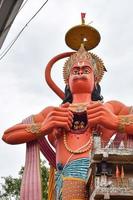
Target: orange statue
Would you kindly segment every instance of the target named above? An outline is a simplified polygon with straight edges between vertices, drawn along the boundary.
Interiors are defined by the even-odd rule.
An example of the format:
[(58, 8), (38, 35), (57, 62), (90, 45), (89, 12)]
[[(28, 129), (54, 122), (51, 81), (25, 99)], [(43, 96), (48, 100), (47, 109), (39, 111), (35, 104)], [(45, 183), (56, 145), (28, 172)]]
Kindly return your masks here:
[[(50, 143), (52, 144), (56, 152), (56, 164), (57, 168), (56, 179), (56, 199), (70, 200), (71, 199), (78, 199), (83, 200), (88, 198), (87, 195), (86, 186), (89, 164), (90, 166), (91, 153), (93, 145), (93, 133), (96, 132), (101, 135), (102, 140), (109, 141), (113, 134), (117, 132), (127, 137), (127, 135), (133, 134), (133, 120), (132, 107), (129, 107), (118, 101), (110, 101), (103, 104), (103, 98), (100, 94), (100, 88), (99, 83), (103, 76), (106, 70), (103, 63), (99, 57), (88, 51), (96, 45), (100, 39), (98, 34), (95, 29), (84, 24), (84, 20), (82, 25), (75, 27), (69, 31), (66, 37), (67, 44), (77, 50), (76, 53), (68, 53), (61, 56), (63, 57), (70, 56), (64, 66), (64, 78), (66, 85), (66, 93), (62, 104), (56, 107), (52, 106), (46, 108), (39, 113), (33, 116), (33, 123), (27, 124), (18, 124), (6, 130), (3, 136), (4, 141), (9, 144), (16, 144), (27, 143), (34, 140), (37, 140), (47, 135)], [(83, 40), (78, 42), (78, 45), (74, 43), (70, 42), (69, 34), (72, 35), (77, 28), (78, 32), (82, 31), (88, 35), (88, 30), (94, 31), (93, 38), (98, 38), (95, 42), (92, 40), (93, 45), (90, 48), (88, 41)], [(58, 91), (59, 95), (63, 96), (61, 91), (53, 85), (54, 90)], [(85, 30), (81, 30), (82, 26)], [(80, 37), (75, 33), (76, 37)], [(53, 62), (49, 64), (53, 66)], [(60, 56), (56, 59), (60, 59)]]

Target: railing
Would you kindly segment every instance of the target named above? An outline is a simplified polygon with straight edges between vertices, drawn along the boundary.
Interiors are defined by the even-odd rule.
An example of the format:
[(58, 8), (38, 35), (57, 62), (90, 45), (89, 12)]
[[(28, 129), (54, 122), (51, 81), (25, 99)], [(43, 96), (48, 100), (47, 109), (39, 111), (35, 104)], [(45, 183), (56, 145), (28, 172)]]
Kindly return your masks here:
[(133, 199), (133, 190), (132, 190), (129, 188), (124, 187), (126, 188), (122, 187), (124, 188), (115, 187), (109, 188), (102, 187), (98, 187), (97, 189), (96, 187), (95, 194), (99, 195), (100, 193), (100, 195), (103, 194), (107, 194), (107, 193), (114, 196), (125, 196), (123, 197), (129, 196), (127, 197), (131, 196)]
[(129, 196), (133, 199), (133, 179), (129, 178), (119, 179), (119, 180), (115, 178), (108, 179), (107, 182), (103, 182), (102, 178), (101, 181), (99, 176), (99, 182), (98, 180), (97, 182), (95, 178), (95, 183), (96, 184), (90, 185), (89, 190), (90, 195), (91, 194), (90, 196), (90, 200), (94, 200), (97, 195), (99, 196), (100, 195), (108, 195), (106, 194), (113, 196), (123, 196), (126, 200), (126, 196), (130, 197)]
[(131, 142), (127, 141), (126, 142), (124, 141), (120, 141), (122, 142), (118, 141), (114, 141), (109, 143), (110, 142), (104, 141), (102, 139), (101, 144), (101, 148), (117, 149), (133, 149), (133, 141), (129, 141)]
[(99, 180), (95, 182), (95, 186), (97, 187), (101, 186), (99, 187), (111, 187), (109, 188), (113, 187), (117, 188), (115, 187), (122, 188), (129, 188), (133, 190), (133, 178), (129, 178), (131, 177), (127, 178), (128, 177), (123, 178), (118, 178), (112, 177), (108, 179), (106, 179), (103, 181), (104, 180), (100, 177), (99, 176), (97, 180)]

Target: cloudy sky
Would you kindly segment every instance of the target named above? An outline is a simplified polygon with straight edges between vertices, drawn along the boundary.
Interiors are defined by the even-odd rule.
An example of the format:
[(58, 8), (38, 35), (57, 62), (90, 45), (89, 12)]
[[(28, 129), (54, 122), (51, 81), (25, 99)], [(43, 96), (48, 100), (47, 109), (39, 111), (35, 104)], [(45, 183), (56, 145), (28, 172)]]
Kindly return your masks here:
[[(61, 101), (47, 85), (44, 79), (44, 73), (45, 67), (49, 60), (56, 55), (68, 51), (72, 51), (66, 45), (64, 39), (65, 34), (70, 27), (80, 24), (80, 12), (86, 12), (86, 23), (93, 21), (92, 25), (101, 33), (101, 43), (91, 52), (95, 53), (102, 58), (108, 71), (105, 75), (101, 83), (102, 91), (105, 101), (116, 99), (123, 102), (127, 105), (133, 105), (133, 49), (133, 1), (131, 0), (58, 0), (49, 0), (45, 7), (43, 9), (24, 31), (10, 51), (0, 62), (0, 72), (1, 76), (0, 81), (0, 92), (1, 90), (0, 107), (1, 116), (0, 123), (0, 130), (1, 138), (5, 129), (19, 122), (26, 117), (32, 114), (36, 114), (44, 108), (50, 105), (58, 106), (61, 102)], [(0, 144), (0, 177), (9, 175), (16, 176), (22, 165), (24, 165), (25, 159), (25, 144), (21, 145), (14, 145), (14, 146), (6, 144), (1, 139)], [(1, 50), (0, 54), (15, 37), (21, 29), (27, 22), (30, 18), (44, 2), (43, 0), (34, 1), (30, 0), (28, 2), (18, 15)], [(63, 90), (64, 86), (62, 75), (62, 70), (63, 62), (58, 62), (53, 71), (53, 78)]]

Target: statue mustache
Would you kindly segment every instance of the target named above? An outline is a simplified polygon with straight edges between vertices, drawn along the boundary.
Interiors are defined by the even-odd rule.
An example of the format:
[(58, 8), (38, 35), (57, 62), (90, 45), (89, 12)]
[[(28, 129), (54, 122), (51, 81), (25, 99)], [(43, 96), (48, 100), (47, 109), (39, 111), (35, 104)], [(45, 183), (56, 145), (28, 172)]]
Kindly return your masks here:
[(82, 79), (86, 80), (87, 78), (87, 76), (83, 74), (84, 75), (75, 75), (73, 78), (73, 80)]

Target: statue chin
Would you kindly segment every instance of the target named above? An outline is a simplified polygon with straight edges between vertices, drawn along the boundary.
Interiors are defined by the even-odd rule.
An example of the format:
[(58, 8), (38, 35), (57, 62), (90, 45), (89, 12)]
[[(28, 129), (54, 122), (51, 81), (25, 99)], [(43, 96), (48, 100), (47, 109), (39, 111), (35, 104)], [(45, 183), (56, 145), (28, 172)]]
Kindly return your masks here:
[(84, 132), (88, 127), (87, 112), (85, 111), (81, 112), (73, 112), (73, 117), (74, 115), (73, 120), (71, 131), (71, 132), (76, 134), (80, 134), (84, 133)]

